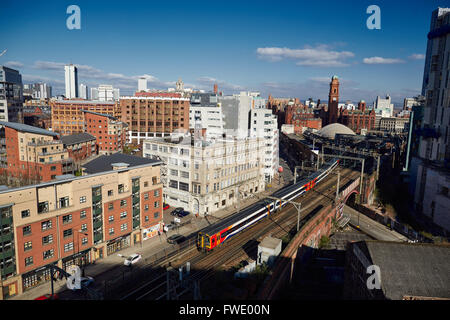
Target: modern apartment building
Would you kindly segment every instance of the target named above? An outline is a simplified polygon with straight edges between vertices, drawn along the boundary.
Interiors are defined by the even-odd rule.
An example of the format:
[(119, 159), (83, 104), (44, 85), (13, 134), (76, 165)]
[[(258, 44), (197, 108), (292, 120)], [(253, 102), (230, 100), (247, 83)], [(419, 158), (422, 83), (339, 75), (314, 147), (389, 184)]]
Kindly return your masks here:
[(89, 97), (88, 91), (88, 87), (84, 84), (80, 84), (79, 87), (79, 98), (81, 99), (85, 99), (86, 101)]
[(52, 100), (50, 103), (52, 115), (52, 127), (53, 131), (58, 132), (62, 135), (69, 135), (84, 132), (84, 115), (83, 110), (86, 110), (103, 114), (107, 114), (116, 117), (120, 118), (120, 110), (118, 102), (108, 101), (71, 100)]
[(164, 164), (161, 170), (161, 180), (164, 185), (164, 202), (176, 207), (181, 207), (200, 216), (204, 216), (237, 203), (238, 199), (242, 199), (250, 195), (264, 190), (265, 186), (262, 158), (265, 150), (264, 139), (256, 138), (248, 138), (240, 139), (232, 138), (208, 140), (196, 139), (190, 136), (186, 138), (157, 138), (146, 140), (143, 144), (143, 153), (144, 157), (161, 160)]
[(386, 98), (382, 98), (379, 96), (377, 96), (376, 100), (373, 105), (374, 105), (374, 109), (376, 114), (381, 116), (382, 117), (392, 117), (393, 115), (394, 106), (391, 102), (391, 97), (387, 94)]
[(22, 76), (18, 71), (4, 66), (0, 66), (0, 121), (21, 122), (23, 103), (23, 93)]
[(140, 144), (143, 140), (153, 137), (159, 137), (168, 136), (177, 131), (189, 131), (189, 98), (182, 98), (180, 94), (168, 93), (145, 92), (135, 96), (120, 97), (121, 121), (128, 124), (128, 133), (127, 137), (128, 141)]
[(415, 195), (414, 200), (417, 211), (434, 223), (450, 233), (450, 140), (450, 51), (450, 8), (439, 8), (433, 11), (431, 18), (430, 30), (428, 37), (423, 83), (422, 95), (426, 98), (425, 103), (418, 155), (411, 160), (411, 175), (415, 175), (417, 179), (412, 179), (415, 184)]
[(98, 150), (100, 154), (110, 154), (118, 152), (122, 152), (125, 143), (127, 128), (127, 124), (121, 121), (116, 118), (106, 114), (103, 114), (86, 110), (83, 110), (85, 118), (85, 125), (84, 132), (91, 134), (96, 138), (96, 142), (98, 146)]
[(5, 298), (19, 294), (41, 283), (48, 281), (50, 272), (48, 267), (52, 264), (64, 269), (73, 264), (82, 266), (112, 254), (119, 250), (143, 241), (162, 231), (162, 185), (160, 181), (160, 162), (126, 155), (117, 154), (110, 156), (103, 156), (86, 164), (86, 171), (90, 173), (79, 177), (63, 176), (58, 180), (19, 188), (0, 190), (0, 239), (1, 287), (0, 297)]
[(50, 99), (52, 96), (52, 86), (51, 86), (46, 83), (35, 83), (33, 84), (24, 84), (23, 87), (23, 95), (26, 96), (26, 95), (32, 98), (33, 99)]
[(88, 133), (78, 133), (80, 134), (75, 134), (61, 137), (61, 140), (70, 157), (74, 162), (77, 166), (91, 157), (98, 154), (98, 147), (96, 141), (97, 141), (96, 137)]
[(2, 171), (16, 178), (30, 179), (43, 182), (55, 179), (56, 176), (72, 172), (72, 162), (57, 133), (27, 125), (11, 122), (0, 122), (0, 131), (1, 155), (0, 160)]
[(65, 65), (64, 70), (65, 68), (65, 97), (68, 99), (74, 99), (79, 97), (78, 90), (79, 89), (78, 84), (78, 74), (77, 67), (72, 64), (68, 65)]

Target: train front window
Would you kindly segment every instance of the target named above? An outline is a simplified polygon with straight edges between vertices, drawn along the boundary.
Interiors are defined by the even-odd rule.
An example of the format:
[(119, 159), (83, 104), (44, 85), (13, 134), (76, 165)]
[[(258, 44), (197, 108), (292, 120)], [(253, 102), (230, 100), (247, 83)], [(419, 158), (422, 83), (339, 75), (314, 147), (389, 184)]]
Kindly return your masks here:
[(210, 237), (208, 235), (204, 235), (205, 247), (210, 248)]

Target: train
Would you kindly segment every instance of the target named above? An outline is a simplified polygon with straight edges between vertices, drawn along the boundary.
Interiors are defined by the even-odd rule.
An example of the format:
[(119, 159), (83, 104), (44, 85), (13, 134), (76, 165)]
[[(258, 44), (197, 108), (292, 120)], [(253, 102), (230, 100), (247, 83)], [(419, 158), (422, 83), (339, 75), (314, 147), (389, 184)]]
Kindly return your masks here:
[[(199, 251), (208, 252), (216, 248), (228, 240), (233, 236), (239, 233), (268, 216), (276, 210), (286, 205), (286, 202), (278, 200), (273, 200), (265, 198), (248, 207), (242, 211), (234, 215), (215, 224), (209, 226), (201, 230), (197, 235), (197, 248)], [(310, 177), (294, 184), (291, 184), (273, 193), (271, 196), (285, 200), (292, 200), (307, 192), (313, 188), (330, 174), (339, 164), (339, 159), (334, 159), (327, 163), (324, 171), (315, 173)]]

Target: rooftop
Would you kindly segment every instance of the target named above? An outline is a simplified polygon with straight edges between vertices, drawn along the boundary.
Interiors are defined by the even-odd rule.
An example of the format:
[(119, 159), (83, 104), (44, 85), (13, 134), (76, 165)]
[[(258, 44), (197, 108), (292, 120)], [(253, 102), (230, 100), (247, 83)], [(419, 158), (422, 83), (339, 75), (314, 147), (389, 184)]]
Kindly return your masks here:
[(47, 130), (32, 126), (24, 124), (12, 122), (8, 122), (0, 121), (0, 126), (4, 126), (18, 131), (32, 133), (42, 135), (52, 136), (56, 137), (60, 135), (58, 133)]
[(354, 134), (356, 133), (346, 126), (338, 123), (333, 123), (324, 127), (317, 132), (317, 135), (322, 136), (320, 137), (331, 139), (335, 139), (335, 135), (337, 134), (341, 134), (356, 135)]
[(106, 114), (99, 113), (87, 110), (82, 110), (82, 112), (88, 113), (100, 116), (106, 117), (112, 120), (113, 120), (117, 121), (118, 119), (117, 118), (110, 115)]
[(86, 142), (96, 140), (95, 136), (92, 135), (88, 133), (78, 133), (80, 134), (75, 134), (66, 136), (62, 136), (60, 139), (63, 143), (65, 145), (71, 145)]
[(382, 241), (366, 241), (356, 243), (363, 251), (368, 252), (372, 263), (379, 266), (381, 271), (381, 285), (384, 295), (388, 299), (397, 299), (401, 300), (405, 295), (429, 297), (450, 297), (450, 245), (441, 245), (418, 243), (414, 244)]
[(113, 170), (113, 165), (122, 164), (129, 164), (128, 168), (144, 165), (148, 164), (157, 165), (161, 164), (161, 161), (120, 153), (116, 153), (111, 155), (104, 155), (97, 158), (83, 165), (85, 173), (91, 174), (96, 173)]

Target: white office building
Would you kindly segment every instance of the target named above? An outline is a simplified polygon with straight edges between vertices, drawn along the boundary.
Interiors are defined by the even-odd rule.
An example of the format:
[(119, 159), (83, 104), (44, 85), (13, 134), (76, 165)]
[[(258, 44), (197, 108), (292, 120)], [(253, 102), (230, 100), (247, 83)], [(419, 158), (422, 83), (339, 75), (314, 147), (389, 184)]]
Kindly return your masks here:
[(65, 65), (65, 97), (69, 99), (79, 98), (78, 97), (78, 82), (77, 67), (71, 64), (69, 65)]
[(264, 139), (254, 138), (237, 139), (233, 138), (209, 140), (195, 139), (190, 135), (186, 138), (175, 139), (167, 138), (155, 138), (147, 140), (143, 143), (143, 156), (150, 158), (162, 160), (164, 164), (161, 168), (161, 181), (165, 187), (163, 196), (164, 202), (174, 207), (181, 207), (200, 216), (211, 214), (218, 210), (223, 209), (232, 205), (237, 206), (239, 201), (253, 194), (264, 191), (265, 186), (263, 170), (261, 160), (264, 149)]
[(88, 87), (86, 85), (82, 84), (80, 84), (79, 89), (79, 98), (84, 99), (89, 99), (88, 91)]
[(265, 181), (270, 182), (273, 178), (279, 167), (279, 131), (277, 125), (277, 116), (272, 114), (272, 110), (260, 106), (251, 110), (250, 115), (250, 137), (258, 137), (264, 139), (264, 155), (262, 160), (264, 169)]
[(138, 89), (139, 93), (141, 91), (147, 91), (147, 78), (143, 77), (140, 77), (138, 80)]
[(97, 88), (91, 88), (91, 98), (92, 100), (105, 101), (112, 101), (119, 100), (120, 98), (120, 89), (116, 88), (115, 87), (114, 89), (112, 85), (101, 85)]
[(219, 104), (217, 94), (211, 93), (193, 93), (190, 99), (189, 118), (189, 129), (206, 130), (206, 138), (218, 138), (222, 137), (224, 133), (222, 108), (220, 102)]
[(379, 96), (377, 96), (377, 98), (375, 102), (374, 103), (374, 107), (376, 115), (379, 115), (384, 118), (390, 117), (394, 117), (393, 116), (394, 105), (391, 102), (391, 98), (388, 94), (384, 99)]

